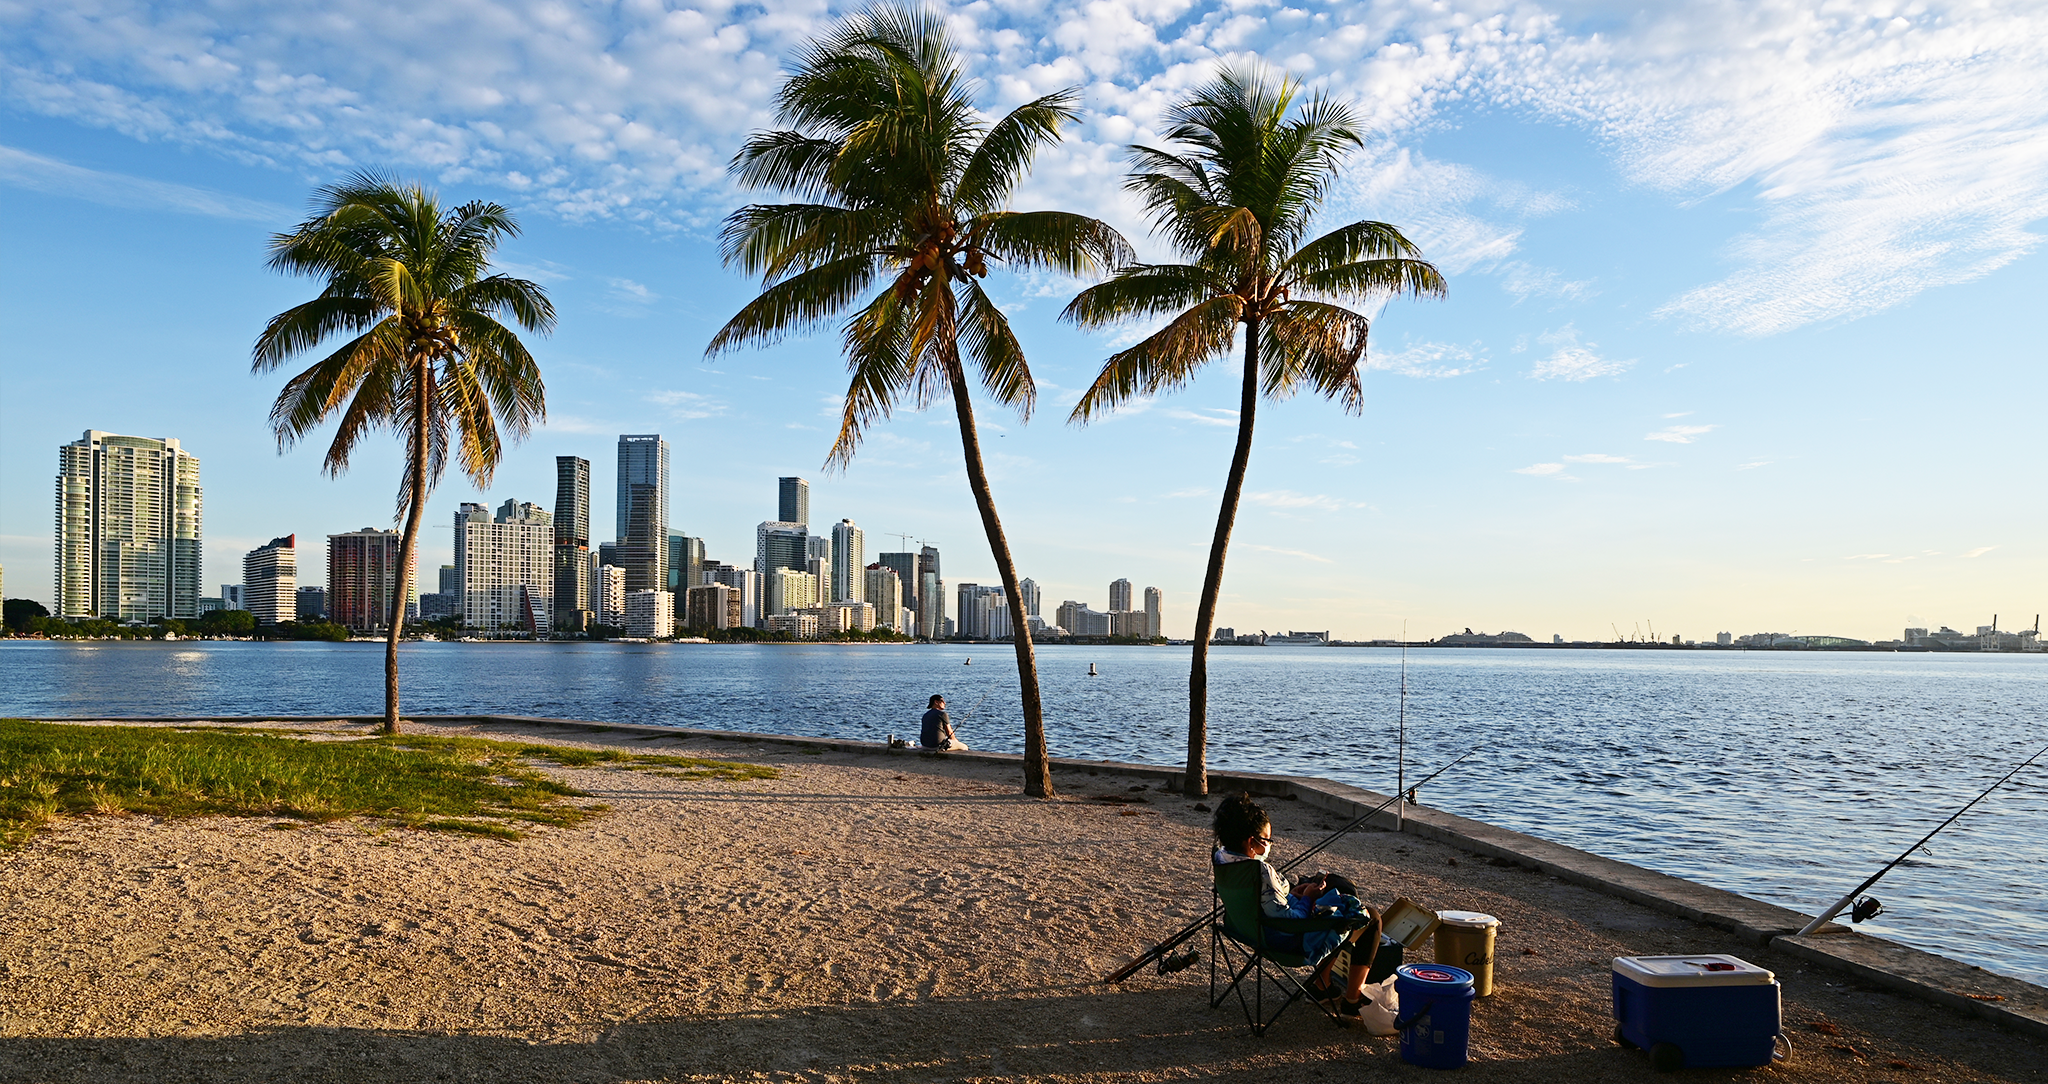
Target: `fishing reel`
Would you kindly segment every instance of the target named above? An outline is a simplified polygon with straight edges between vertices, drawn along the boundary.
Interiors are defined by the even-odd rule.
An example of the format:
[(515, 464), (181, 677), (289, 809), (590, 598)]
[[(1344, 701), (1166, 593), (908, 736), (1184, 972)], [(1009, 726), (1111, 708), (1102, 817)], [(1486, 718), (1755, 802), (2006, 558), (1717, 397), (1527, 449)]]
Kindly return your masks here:
[(1850, 910), (1850, 916), (1853, 923), (1862, 923), (1883, 913), (1884, 908), (1880, 901), (1873, 896), (1864, 896), (1855, 900)]
[(1163, 955), (1159, 958), (1157, 969), (1159, 975), (1170, 975), (1194, 966), (1200, 960), (1200, 952), (1191, 949), (1183, 953)]

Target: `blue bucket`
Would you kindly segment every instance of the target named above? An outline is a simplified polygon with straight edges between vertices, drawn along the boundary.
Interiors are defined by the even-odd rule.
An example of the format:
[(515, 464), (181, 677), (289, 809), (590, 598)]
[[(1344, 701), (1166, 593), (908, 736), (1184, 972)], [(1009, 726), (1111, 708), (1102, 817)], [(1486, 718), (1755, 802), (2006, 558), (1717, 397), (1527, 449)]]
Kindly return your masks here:
[(1397, 997), (1401, 1056), (1405, 1062), (1426, 1068), (1455, 1069), (1466, 1064), (1471, 1008), (1475, 995), (1473, 974), (1461, 968), (1444, 964), (1418, 963), (1401, 966), (1396, 973), (1395, 989)]

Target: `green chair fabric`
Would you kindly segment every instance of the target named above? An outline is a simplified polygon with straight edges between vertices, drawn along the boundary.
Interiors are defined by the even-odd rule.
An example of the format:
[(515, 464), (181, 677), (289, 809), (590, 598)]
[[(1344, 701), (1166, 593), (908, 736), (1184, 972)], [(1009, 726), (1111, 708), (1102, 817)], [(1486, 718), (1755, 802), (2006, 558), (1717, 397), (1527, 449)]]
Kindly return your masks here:
[[(1210, 1008), (1215, 1009), (1234, 993), (1255, 1036), (1262, 1036), (1289, 1006), (1306, 997), (1335, 1020), (1335, 1011), (1315, 999), (1290, 969), (1308, 968), (1312, 964), (1302, 953), (1269, 943), (1268, 933), (1303, 934), (1322, 931), (1348, 931), (1371, 920), (1339, 917), (1296, 918), (1267, 916), (1261, 911), (1259, 896), (1263, 881), (1258, 862), (1212, 863), (1214, 895), (1224, 917), (1211, 924)], [(1269, 1015), (1265, 1010), (1265, 990), (1270, 983), (1283, 1000)], [(1230, 975), (1229, 984), (1220, 986), (1219, 962)], [(1244, 988), (1248, 976), (1253, 990), (1248, 998)]]

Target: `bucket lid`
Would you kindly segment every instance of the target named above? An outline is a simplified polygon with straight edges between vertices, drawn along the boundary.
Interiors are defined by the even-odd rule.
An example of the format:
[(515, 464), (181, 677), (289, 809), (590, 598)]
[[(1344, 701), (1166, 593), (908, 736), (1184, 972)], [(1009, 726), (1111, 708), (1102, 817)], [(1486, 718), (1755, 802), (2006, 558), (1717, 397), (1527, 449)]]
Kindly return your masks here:
[(1432, 986), (1450, 988), (1469, 987), (1475, 982), (1472, 974), (1464, 969), (1446, 964), (1427, 963), (1404, 964), (1397, 969), (1398, 976), (1412, 982)]
[(1437, 911), (1437, 916), (1442, 925), (1477, 929), (1498, 926), (1500, 921), (1494, 916), (1477, 912), (1451, 910)]

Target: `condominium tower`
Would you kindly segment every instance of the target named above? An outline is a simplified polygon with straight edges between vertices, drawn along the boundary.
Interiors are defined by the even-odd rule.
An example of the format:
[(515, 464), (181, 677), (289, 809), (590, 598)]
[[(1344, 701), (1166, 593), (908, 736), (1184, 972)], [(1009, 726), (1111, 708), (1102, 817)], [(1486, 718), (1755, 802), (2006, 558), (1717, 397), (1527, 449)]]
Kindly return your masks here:
[(272, 625), (296, 620), (298, 611), (295, 534), (276, 538), (244, 555), (243, 608), (250, 611), (258, 625)]
[(1112, 582), (1109, 588), (1109, 601), (1108, 610), (1112, 612), (1133, 610), (1133, 584), (1129, 579), (1121, 578)]
[(58, 617), (101, 617), (139, 623), (162, 617), (197, 619), (200, 593), (203, 495), (198, 459), (182, 450), (180, 442), (86, 431), (80, 440), (60, 447), (56, 488), (56, 527), (55, 610)]
[(669, 448), (658, 434), (620, 435), (617, 448), (618, 470), (616, 521), (619, 566), (625, 570), (627, 592), (667, 589), (669, 489)]
[(831, 601), (865, 601), (865, 580), (863, 573), (868, 563), (865, 552), (864, 533), (851, 519), (842, 519), (832, 528), (832, 574)]
[(462, 579), (461, 617), (465, 626), (489, 632), (517, 631), (545, 636), (552, 630), (554, 567), (554, 531), (549, 513), (532, 504), (506, 500), (495, 517), (483, 513), (482, 505), (464, 504), (456, 519), (458, 566)]
[(375, 632), (389, 627), (400, 585), (399, 568), (400, 539), (397, 532), (366, 527), (358, 531), (328, 535), (328, 619), (355, 631)]
[(557, 456), (557, 488), (552, 519), (553, 537), (553, 629), (581, 631), (593, 620), (594, 603), (590, 574), (590, 462), (575, 456)]

